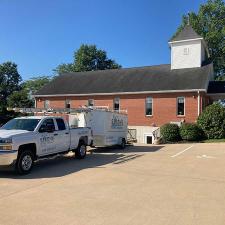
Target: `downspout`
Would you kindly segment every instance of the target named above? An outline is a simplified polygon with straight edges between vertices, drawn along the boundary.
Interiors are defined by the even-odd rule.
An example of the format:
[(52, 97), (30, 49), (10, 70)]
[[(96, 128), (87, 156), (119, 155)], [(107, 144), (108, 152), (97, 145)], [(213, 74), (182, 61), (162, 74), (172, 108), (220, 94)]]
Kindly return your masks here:
[(198, 90), (198, 117), (200, 115), (201, 107), (200, 96), (200, 92)]

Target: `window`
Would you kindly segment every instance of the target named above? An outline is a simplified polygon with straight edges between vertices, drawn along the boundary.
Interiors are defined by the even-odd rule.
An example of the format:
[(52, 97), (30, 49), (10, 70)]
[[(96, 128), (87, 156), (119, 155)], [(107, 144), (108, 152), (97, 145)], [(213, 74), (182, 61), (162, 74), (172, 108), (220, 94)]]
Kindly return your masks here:
[(153, 109), (152, 111), (153, 106), (152, 108), (153, 105), (152, 104), (153, 100), (152, 102), (152, 97), (147, 97), (146, 100), (146, 116), (151, 116), (152, 114)]
[(46, 131), (46, 127), (52, 127), (53, 130), (55, 130), (55, 127), (53, 119), (47, 119), (44, 121), (43, 122), (39, 130), (39, 132), (45, 132)]
[(70, 109), (71, 105), (71, 101), (68, 99), (66, 99), (65, 102), (65, 107), (66, 109)]
[(0, 129), (13, 130), (21, 130), (34, 131), (36, 127), (40, 121), (40, 119), (12, 119), (3, 126)]
[(94, 99), (88, 99), (88, 106), (89, 106), (93, 107), (94, 105)]
[(64, 120), (60, 118), (56, 118), (57, 126), (58, 126), (58, 130), (65, 130), (66, 129), (65, 125)]
[(114, 110), (119, 110), (120, 108), (120, 98), (116, 97), (118, 98), (114, 98), (113, 107)]
[(185, 55), (189, 55), (189, 48), (184, 48), (184, 50), (183, 54)]
[(50, 101), (49, 100), (45, 100), (44, 103), (44, 107), (45, 109), (49, 109), (50, 107)]
[(177, 100), (177, 115), (185, 115), (185, 98), (183, 97), (178, 97)]

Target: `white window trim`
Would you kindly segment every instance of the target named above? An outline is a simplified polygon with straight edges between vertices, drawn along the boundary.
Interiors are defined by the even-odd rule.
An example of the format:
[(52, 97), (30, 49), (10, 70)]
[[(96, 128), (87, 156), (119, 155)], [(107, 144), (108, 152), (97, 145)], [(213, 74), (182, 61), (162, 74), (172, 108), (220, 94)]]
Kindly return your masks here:
[(118, 109), (119, 111), (121, 107), (120, 106), (120, 97), (115, 97), (113, 100), (113, 110), (118, 110), (114, 108), (116, 107), (114, 107), (115, 105), (115, 99), (119, 99), (119, 109)]
[(95, 106), (95, 100), (93, 99), (88, 99), (88, 106), (90, 106), (89, 103), (90, 100), (94, 101), (93, 102), (93, 106), (91, 107)]
[(70, 103), (70, 108), (71, 106), (71, 100), (70, 99), (66, 99), (65, 102), (65, 108), (68, 108), (66, 107), (68, 103), (69, 105)]
[[(184, 117), (186, 114), (186, 100), (184, 96), (179, 96), (178, 98), (177, 96), (176, 105), (176, 113), (177, 117)], [(179, 98), (183, 98), (184, 100), (184, 114), (183, 115), (179, 115), (178, 112), (178, 100)]]
[[(50, 107), (50, 100), (49, 99), (45, 99), (44, 102), (44, 107), (45, 109), (49, 109)], [(48, 107), (46, 107), (46, 103), (48, 100)]]
[[(148, 117), (152, 117), (153, 115), (153, 97), (149, 96), (148, 95), (145, 99), (145, 116)], [(146, 100), (147, 102), (147, 98), (151, 98), (152, 100), (152, 114), (151, 115), (147, 115), (146, 112), (146, 104), (147, 106), (146, 102), (147, 104)]]

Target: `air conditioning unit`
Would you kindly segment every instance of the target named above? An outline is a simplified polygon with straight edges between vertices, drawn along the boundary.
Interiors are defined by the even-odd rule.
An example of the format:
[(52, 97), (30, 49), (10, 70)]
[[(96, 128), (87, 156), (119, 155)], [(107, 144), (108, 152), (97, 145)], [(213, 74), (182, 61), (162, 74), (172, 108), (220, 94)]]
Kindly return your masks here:
[(182, 124), (182, 122), (181, 121), (177, 122), (171, 121), (170, 124), (175, 124), (179, 126), (179, 128)]

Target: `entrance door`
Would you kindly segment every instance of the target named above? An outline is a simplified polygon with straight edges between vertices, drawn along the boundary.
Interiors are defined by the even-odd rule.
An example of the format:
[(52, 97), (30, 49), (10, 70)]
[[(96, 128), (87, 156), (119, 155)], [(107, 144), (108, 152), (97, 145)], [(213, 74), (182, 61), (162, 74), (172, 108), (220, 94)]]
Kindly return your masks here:
[(153, 136), (149, 134), (145, 134), (144, 137), (144, 143), (147, 144), (153, 144)]
[(148, 144), (152, 144), (152, 136), (147, 136), (146, 139), (146, 143)]

